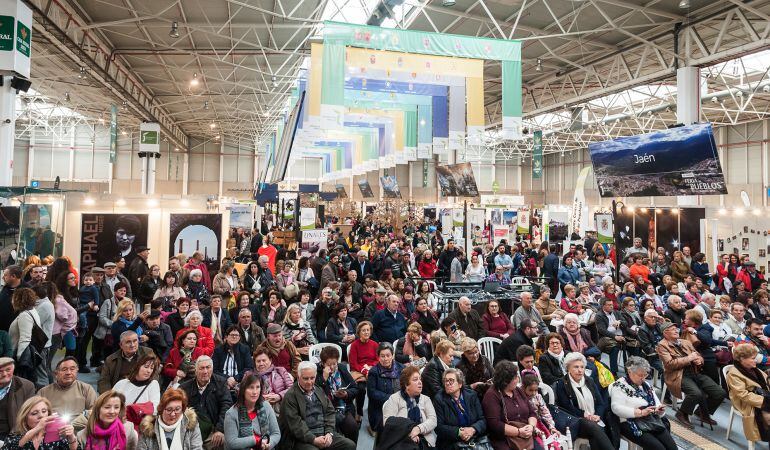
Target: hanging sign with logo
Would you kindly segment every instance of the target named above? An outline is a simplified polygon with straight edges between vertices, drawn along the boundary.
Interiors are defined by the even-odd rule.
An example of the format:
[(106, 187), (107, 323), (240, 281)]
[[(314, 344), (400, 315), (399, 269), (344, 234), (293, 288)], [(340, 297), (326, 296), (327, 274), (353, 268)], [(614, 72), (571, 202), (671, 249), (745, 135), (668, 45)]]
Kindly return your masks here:
[(157, 123), (142, 123), (140, 126), (140, 152), (149, 152), (158, 153), (160, 148), (159, 144), (160, 140), (160, 125)]
[(534, 144), (533, 148), (532, 165), (532, 179), (540, 179), (542, 175), (543, 168), (542, 155), (543, 148), (542, 141), (542, 130), (538, 130), (533, 133), (533, 138)]
[(32, 19), (32, 10), (20, 0), (0, 0), (0, 72), (9, 73), (15, 73), (26, 78), (30, 78), (31, 33)]
[(111, 105), (110, 122), (110, 145), (109, 162), (113, 165), (116, 161), (117, 149), (118, 131), (118, 127), (117, 123), (118, 117), (118, 110), (115, 104)]

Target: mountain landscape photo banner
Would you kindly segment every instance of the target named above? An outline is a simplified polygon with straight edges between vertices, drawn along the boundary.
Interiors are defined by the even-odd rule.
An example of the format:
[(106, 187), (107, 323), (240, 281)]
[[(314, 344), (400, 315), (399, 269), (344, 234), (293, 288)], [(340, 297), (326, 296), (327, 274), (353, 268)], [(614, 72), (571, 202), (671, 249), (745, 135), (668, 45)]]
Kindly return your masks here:
[(622, 137), (617, 139), (589, 144), (589, 150), (597, 183), (601, 197), (619, 197), (698, 195), (712, 195), (727, 194), (726, 185), (710, 123), (678, 127), (641, 135)]
[(477, 197), (479, 194), (470, 162), (451, 165), (435, 166), (442, 197)]

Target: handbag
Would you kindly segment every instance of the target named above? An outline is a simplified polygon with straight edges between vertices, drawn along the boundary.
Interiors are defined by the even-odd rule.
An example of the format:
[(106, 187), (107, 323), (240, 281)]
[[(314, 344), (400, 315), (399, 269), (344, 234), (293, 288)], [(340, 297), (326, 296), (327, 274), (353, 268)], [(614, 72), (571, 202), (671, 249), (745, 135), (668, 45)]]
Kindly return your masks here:
[[(506, 440), (510, 448), (514, 450), (534, 450), (534, 432), (529, 438), (524, 438), (519, 436), (513, 437), (505, 436)], [(512, 421), (508, 419), (507, 411), (504, 400), (501, 393), (501, 402), (504, 416), (504, 420), (506, 424), (513, 426), (517, 428), (521, 428), (528, 425), (528, 424), (522, 422)]]
[(478, 439), (474, 438), (466, 442), (461, 441), (456, 444), (456, 448), (464, 450), (494, 450), (487, 436), (482, 436)]
[(149, 401), (141, 403), (135, 403), (144, 393), (149, 385), (149, 382), (135, 398), (134, 403), (126, 406), (126, 419), (135, 425), (137, 430), (141, 423), (145, 415), (153, 415), (154, 411), (154, 407), (153, 403)]
[(31, 332), (31, 338), (30, 345), (32, 345), (37, 352), (42, 352), (45, 348), (48, 341), (48, 337), (41, 327), (37, 323), (33, 316), (32, 316), (31, 312), (27, 311), (33, 321), (33, 324)]
[(733, 363), (733, 359), (732, 353), (729, 350), (725, 349), (719, 349), (714, 352), (718, 366), (725, 366)]
[(649, 433), (656, 434), (668, 429), (667, 428), (662, 417), (657, 414), (651, 414), (644, 417), (633, 419), (638, 429), (643, 433)]

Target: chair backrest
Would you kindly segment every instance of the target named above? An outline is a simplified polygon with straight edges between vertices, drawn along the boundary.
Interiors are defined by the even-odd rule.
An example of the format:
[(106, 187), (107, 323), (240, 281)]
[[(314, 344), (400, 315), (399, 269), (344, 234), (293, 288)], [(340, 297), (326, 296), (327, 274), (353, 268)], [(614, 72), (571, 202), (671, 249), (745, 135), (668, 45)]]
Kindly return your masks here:
[(730, 369), (732, 369), (734, 365), (732, 364), (728, 365), (727, 365), (722, 368), (722, 373), (725, 380), (725, 383), (727, 383), (727, 375)]
[(503, 342), (499, 338), (489, 337), (484, 337), (479, 339), (477, 343), (480, 353), (486, 357), (490, 362), (494, 361), (494, 345)]
[(527, 278), (519, 276), (514, 276), (511, 281), (511, 285), (518, 286), (525, 286), (530, 284), (529, 280)]
[(394, 357), (397, 349), (398, 339), (393, 342), (393, 349)]
[(547, 402), (552, 405), (555, 404), (555, 394), (553, 388), (547, 384), (541, 382), (539, 385), (539, 389)]
[(328, 346), (336, 347), (339, 352), (341, 359), (343, 354), (342, 348), (338, 345), (333, 343), (317, 343), (319, 344), (314, 344), (310, 347), (309, 352), (309, 361), (315, 364), (320, 363), (320, 354), (322, 349)]

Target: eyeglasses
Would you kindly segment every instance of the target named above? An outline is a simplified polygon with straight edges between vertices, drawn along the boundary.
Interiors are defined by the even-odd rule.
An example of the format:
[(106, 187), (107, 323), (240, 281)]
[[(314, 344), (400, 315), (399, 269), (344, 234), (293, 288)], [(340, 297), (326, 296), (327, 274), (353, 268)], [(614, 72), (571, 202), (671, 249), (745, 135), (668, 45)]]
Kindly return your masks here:
[(452, 378), (447, 378), (449, 379), (444, 380), (444, 384), (449, 385), (455, 384), (456, 382), (456, 380)]
[(168, 407), (163, 410), (163, 412), (169, 414), (180, 414), (182, 411), (182, 407), (180, 407), (172, 408)]

